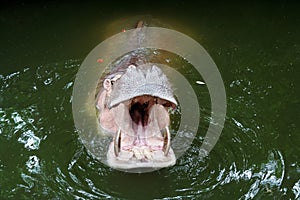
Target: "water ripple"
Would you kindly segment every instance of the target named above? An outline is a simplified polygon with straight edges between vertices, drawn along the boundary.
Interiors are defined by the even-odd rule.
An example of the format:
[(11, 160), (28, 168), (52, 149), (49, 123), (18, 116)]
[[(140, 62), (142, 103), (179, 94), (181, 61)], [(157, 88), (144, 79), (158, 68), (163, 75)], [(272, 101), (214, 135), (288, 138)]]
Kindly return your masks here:
[[(116, 199), (212, 199), (223, 198), (230, 195), (236, 199), (263, 199), (274, 196), (300, 198), (300, 192), (299, 167), (297, 162), (292, 164), (288, 163), (282, 148), (270, 148), (272, 142), (264, 134), (273, 132), (272, 128), (261, 122), (260, 110), (256, 110), (257, 102), (250, 98), (257, 89), (261, 90), (258, 95), (262, 97), (268, 96), (273, 88), (264, 86), (258, 87), (252, 80), (233, 80), (228, 88), (241, 92), (244, 95), (230, 96), (228, 106), (230, 112), (226, 119), (224, 130), (217, 144), (207, 157), (199, 159), (199, 148), (202, 144), (205, 132), (211, 120), (210, 113), (210, 105), (203, 99), (204, 104), (201, 108), (201, 121), (198, 134), (192, 145), (184, 155), (178, 159), (175, 166), (146, 174), (128, 174), (111, 169), (90, 156), (79, 140), (78, 134), (75, 130), (71, 111), (72, 87), (80, 62), (75, 60), (71, 60), (61, 63), (32, 67), (4, 76), (0, 76), (1, 87), (0, 110), (0, 133), (1, 149), (11, 153), (0, 157), (0, 176), (5, 182), (1, 189), (0, 197), (15, 199), (23, 195), (22, 199)], [(203, 88), (196, 91), (202, 97), (210, 95)], [(296, 124), (289, 124), (289, 129), (296, 132)], [(189, 132), (177, 133), (183, 137), (190, 137)], [(274, 132), (274, 138), (278, 137), (278, 133)], [(171, 126), (179, 126), (174, 122)]]
[(292, 190), (295, 196), (295, 200), (296, 199), (300, 198), (300, 178), (294, 185), (292, 188)]

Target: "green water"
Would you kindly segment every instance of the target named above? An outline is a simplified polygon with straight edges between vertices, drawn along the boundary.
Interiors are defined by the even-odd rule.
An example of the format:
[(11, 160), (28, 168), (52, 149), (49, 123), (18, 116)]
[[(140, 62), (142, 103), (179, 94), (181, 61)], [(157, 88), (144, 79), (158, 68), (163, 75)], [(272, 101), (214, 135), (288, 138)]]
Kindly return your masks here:
[[(71, 3), (42, 3), (8, 4), (0, 7), (0, 173), (0, 199), (164, 199), (300, 199), (300, 193), (299, 79), (300, 57), (300, 3), (277, 2), (273, 3), (254, 2), (250, 3), (201, 3), (197, 5), (184, 1), (166, 1), (162, 3), (149, 2), (125, 3), (93, 3), (89, 4)], [(181, 157), (173, 167), (146, 174), (128, 174), (111, 169), (89, 155), (81, 142), (75, 129), (72, 114), (72, 88), (76, 74), (84, 58), (95, 46), (111, 35), (131, 26), (120, 21), (144, 14), (150, 14), (161, 23), (188, 35), (199, 42), (209, 53), (217, 65), (223, 78), (227, 94), (227, 115), (224, 129), (217, 144), (205, 160), (198, 160), (198, 151), (209, 122), (210, 102), (206, 87), (194, 89), (202, 100), (200, 105), (201, 119), (198, 136), (189, 150)], [(197, 80), (187, 68), (185, 76)]]

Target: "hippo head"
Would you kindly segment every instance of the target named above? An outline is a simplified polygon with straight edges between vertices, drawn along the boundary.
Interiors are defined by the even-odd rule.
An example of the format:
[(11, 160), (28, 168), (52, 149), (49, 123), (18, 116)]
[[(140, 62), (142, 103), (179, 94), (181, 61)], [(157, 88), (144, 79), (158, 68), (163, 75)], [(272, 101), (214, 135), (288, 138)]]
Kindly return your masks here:
[(139, 66), (130, 65), (123, 73), (116, 73), (109, 76), (103, 81), (103, 88), (98, 96), (96, 105), (99, 110), (99, 119), (100, 125), (105, 132), (112, 135), (113, 139), (108, 149), (107, 156), (107, 161), (108, 165), (114, 168), (133, 172), (148, 168), (155, 169), (171, 166), (175, 164), (176, 160), (175, 155), (170, 145), (171, 137), (169, 129), (170, 120), (169, 111), (177, 106), (170, 84), (166, 76), (161, 69), (154, 65), (150, 64)]

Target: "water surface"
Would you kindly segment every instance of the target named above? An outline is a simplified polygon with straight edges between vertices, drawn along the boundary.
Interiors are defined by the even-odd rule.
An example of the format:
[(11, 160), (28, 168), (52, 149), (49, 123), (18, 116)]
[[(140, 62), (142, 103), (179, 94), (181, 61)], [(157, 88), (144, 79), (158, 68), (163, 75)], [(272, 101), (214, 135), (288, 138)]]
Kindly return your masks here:
[[(0, 199), (102, 199), (106, 198), (117, 199), (291, 199), (300, 198), (300, 161), (299, 110), (300, 26), (299, 3), (287, 3), (283, 2), (269, 3), (257, 2), (242, 4), (201, 3), (198, 7), (185, 1), (167, 1), (158, 5), (153, 2), (130, 4), (96, 3), (88, 4), (72, 3), (9, 4), (0, 8), (0, 138)], [(148, 13), (162, 24), (184, 33), (196, 40), (208, 51), (220, 70), (227, 91), (227, 115), (224, 129), (218, 143), (208, 157), (203, 160), (198, 160), (198, 150), (202, 142), (210, 120), (210, 101), (207, 89), (194, 83), (199, 77), (195, 76), (192, 66), (183, 66), (182, 72), (190, 81), (199, 99), (201, 116), (197, 137), (185, 155), (179, 158), (176, 166), (145, 174), (129, 174), (111, 169), (89, 155), (80, 140), (74, 126), (71, 107), (73, 86), (76, 74), (85, 56), (97, 45), (107, 37), (131, 26), (122, 22)]]

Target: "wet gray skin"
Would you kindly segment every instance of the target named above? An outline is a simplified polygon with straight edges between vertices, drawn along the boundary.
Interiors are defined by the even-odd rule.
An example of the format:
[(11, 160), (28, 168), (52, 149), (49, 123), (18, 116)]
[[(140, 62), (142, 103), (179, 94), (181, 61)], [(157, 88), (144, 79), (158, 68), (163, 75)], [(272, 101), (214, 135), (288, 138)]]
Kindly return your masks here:
[[(115, 65), (111, 72), (106, 76), (102, 82), (102, 87), (99, 92), (96, 99), (96, 106), (99, 111), (99, 124), (105, 133), (111, 135), (113, 139), (109, 147), (107, 154), (107, 164), (113, 168), (129, 171), (139, 170), (143, 168), (161, 168), (174, 165), (176, 161), (175, 155), (170, 145), (171, 137), (169, 129), (170, 119), (168, 111), (177, 106), (170, 84), (166, 76), (159, 67), (146, 62), (143, 54), (142, 56), (137, 50)], [(143, 22), (138, 22), (136, 31), (133, 37), (140, 37)], [(138, 39), (132, 41), (141, 41)]]

